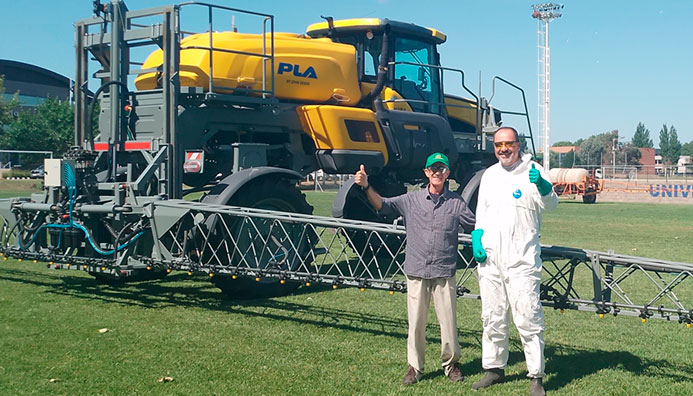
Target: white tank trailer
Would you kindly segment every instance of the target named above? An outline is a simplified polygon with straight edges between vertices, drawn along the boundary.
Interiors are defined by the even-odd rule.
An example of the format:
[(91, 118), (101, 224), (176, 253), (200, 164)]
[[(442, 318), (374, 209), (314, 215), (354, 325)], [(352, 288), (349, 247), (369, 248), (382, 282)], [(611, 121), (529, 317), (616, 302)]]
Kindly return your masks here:
[(568, 195), (573, 194), (582, 195), (583, 203), (595, 203), (597, 194), (603, 190), (603, 181), (597, 179), (591, 176), (588, 170), (583, 168), (554, 168), (549, 170), (549, 177), (554, 185), (554, 189), (558, 195)]

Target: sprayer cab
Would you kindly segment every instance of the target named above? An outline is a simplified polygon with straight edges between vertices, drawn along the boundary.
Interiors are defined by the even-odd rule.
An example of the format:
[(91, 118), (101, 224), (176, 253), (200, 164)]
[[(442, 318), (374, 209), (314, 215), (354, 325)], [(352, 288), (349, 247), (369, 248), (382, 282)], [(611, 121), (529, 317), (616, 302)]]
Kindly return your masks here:
[(436, 46), (445, 42), (447, 36), (438, 30), (422, 27), (414, 24), (376, 18), (349, 19), (336, 21), (326, 17), (326, 21), (310, 25), (307, 29), (307, 34), (314, 38), (330, 38), (333, 42), (348, 44), (356, 48), (357, 58), (357, 70), (362, 89), (370, 91), (364, 98), (364, 104), (368, 105), (376, 96), (381, 96), (389, 109), (413, 111), (444, 115), (443, 96), (439, 66), (441, 61)]

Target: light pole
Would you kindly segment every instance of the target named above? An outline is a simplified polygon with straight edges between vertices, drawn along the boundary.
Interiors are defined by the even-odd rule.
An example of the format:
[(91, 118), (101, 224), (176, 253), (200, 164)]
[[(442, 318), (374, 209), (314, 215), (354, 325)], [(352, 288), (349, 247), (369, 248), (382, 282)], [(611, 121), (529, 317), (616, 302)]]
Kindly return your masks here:
[(603, 158), (603, 151), (600, 151), (600, 154), (599, 167), (602, 171), (603, 177), (607, 176), (606, 175), (605, 172), (605, 168), (603, 168), (603, 163), (604, 165)]
[(543, 166), (548, 171), (550, 167), (550, 70), (549, 29), (549, 22), (554, 19), (561, 17), (562, 4), (548, 3), (532, 5), (533, 10), (532, 17), (538, 20), (538, 66), (539, 72), (538, 89), (539, 93), (538, 108), (538, 118), (541, 125), (543, 140)]
[(613, 140), (612, 153), (613, 157), (612, 166), (612, 178), (615, 179), (615, 168), (616, 154), (617, 142), (617, 138), (614, 138)]

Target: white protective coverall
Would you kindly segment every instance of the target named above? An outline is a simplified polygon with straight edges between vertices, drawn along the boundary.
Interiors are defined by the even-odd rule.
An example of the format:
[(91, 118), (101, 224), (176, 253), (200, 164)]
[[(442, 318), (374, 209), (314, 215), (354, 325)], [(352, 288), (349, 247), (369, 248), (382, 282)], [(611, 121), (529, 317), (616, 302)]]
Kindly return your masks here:
[(488, 168), (483, 175), (480, 184), (476, 214), (476, 228), (484, 231), (481, 241), (488, 258), (478, 267), (482, 312), (483, 331), (482, 344), (482, 365), (484, 369), (505, 368), (508, 360), (509, 328), (509, 308), (512, 308), (513, 319), (522, 341), (529, 377), (544, 377), (544, 318), (540, 300), (540, 284), (542, 265), (540, 256), (539, 233), (543, 209), (551, 210), (558, 206), (558, 198), (553, 190), (545, 196), (541, 196), (536, 185), (529, 181), (529, 172), (532, 162), (544, 179), (550, 181), (543, 168), (531, 159), (531, 155), (525, 154), (520, 159), (516, 167), (509, 171), (497, 163)]

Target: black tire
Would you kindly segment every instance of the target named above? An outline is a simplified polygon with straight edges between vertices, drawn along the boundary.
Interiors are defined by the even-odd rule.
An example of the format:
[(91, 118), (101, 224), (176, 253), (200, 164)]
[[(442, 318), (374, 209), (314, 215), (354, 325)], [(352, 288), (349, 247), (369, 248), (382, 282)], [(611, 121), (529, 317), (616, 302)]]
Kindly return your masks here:
[(596, 203), (597, 194), (593, 191), (595, 190), (590, 190), (588, 189), (586, 194), (583, 195), (582, 198), (583, 203), (588, 204), (592, 204)]
[[(468, 208), (476, 215), (476, 208), (477, 208), (479, 188), (482, 176), (486, 169), (484, 169), (474, 173), (466, 182), (458, 187), (457, 192), (460, 194), (467, 204)], [(471, 266), (475, 266), (476, 262), (473, 258), (473, 253), (470, 247), (466, 247), (462, 249), (462, 254), (464, 258), (458, 256), (457, 265), (458, 263), (458, 268), (463, 268), (468, 266), (467, 262), (471, 263)], [(465, 228), (464, 232), (469, 233), (473, 230)]]
[(111, 285), (119, 285), (132, 282), (138, 282), (156, 280), (162, 279), (169, 274), (164, 270), (154, 270), (138, 269), (136, 270), (130, 270), (118, 277), (112, 274), (97, 272), (89, 272), (95, 279), (99, 283)]
[[(374, 240), (367, 231), (348, 230), (347, 232), (353, 245), (352, 249), (365, 260), (368, 260), (374, 256), (388, 258), (397, 253), (402, 243), (404, 237), (397, 235), (388, 235), (384, 238), (384, 243), (379, 240)], [(378, 214), (373, 207), (369, 204), (365, 195), (357, 185), (349, 193), (343, 213), (343, 218), (354, 220), (377, 222), (388, 224), (392, 224), (396, 218), (393, 216), (383, 216)], [(399, 183), (385, 182), (376, 178), (372, 177), (368, 179), (372, 187), (383, 197), (392, 197), (407, 193), (406, 185)]]
[[(270, 177), (265, 177), (250, 182), (233, 195), (227, 204), (229, 205), (296, 213), (312, 214), (313, 207), (308, 204), (304, 194), (287, 180)], [(287, 281), (282, 284), (278, 278), (261, 277), (259, 281), (246, 276), (240, 276), (235, 279), (228, 275), (217, 274), (211, 278), (212, 283), (220, 289), (224, 295), (236, 299), (266, 298), (286, 295), (294, 291), (300, 284), (296, 282)], [(295, 230), (288, 231), (297, 238), (304, 237), (300, 241), (292, 240), (293, 245), (298, 247), (299, 252), (308, 252), (314, 241), (303, 229), (302, 224), (297, 224)], [(244, 238), (240, 230), (243, 225), (239, 222), (231, 225), (231, 232), (237, 232), (235, 239), (237, 244), (246, 244), (250, 245), (256, 242)], [(214, 238), (224, 238), (226, 231), (216, 224), (211, 224), (212, 230), (210, 234)], [(207, 196), (201, 202), (214, 201), (215, 196)], [(223, 264), (234, 266), (238, 263), (237, 261)], [(304, 261), (308, 255), (300, 253)], [(281, 250), (281, 246), (277, 244), (276, 249)], [(297, 262), (297, 260), (286, 260), (290, 262)], [(240, 251), (248, 251), (241, 247)], [(293, 270), (296, 268), (287, 268)]]
[[(149, 270), (143, 268), (122, 270), (117, 270), (122, 272), (117, 276), (113, 274), (102, 272), (89, 272), (90, 275), (93, 276), (98, 283), (107, 284), (115, 286), (127, 283), (149, 281), (162, 279), (167, 276), (169, 272), (164, 269), (153, 267)], [(134, 246), (133, 256), (138, 256), (151, 257), (153, 244), (151, 233), (147, 230)], [(81, 247), (76, 252), (76, 256), (93, 256), (97, 254), (89, 247)], [(124, 240), (129, 239), (133, 234), (125, 236)]]
[[(476, 214), (476, 210), (478, 198), (478, 193), (481, 180), (482, 176), (486, 169), (484, 169), (474, 173), (471, 177), (466, 180), (463, 184), (461, 183), (456, 191), (465, 201), (467, 205), (472, 212)], [(465, 232), (469, 232), (472, 230), (465, 230)]]

